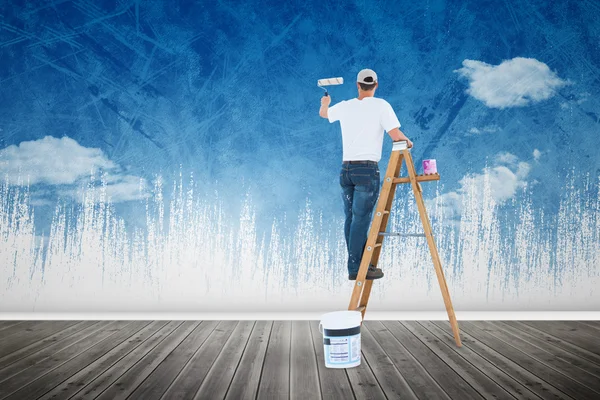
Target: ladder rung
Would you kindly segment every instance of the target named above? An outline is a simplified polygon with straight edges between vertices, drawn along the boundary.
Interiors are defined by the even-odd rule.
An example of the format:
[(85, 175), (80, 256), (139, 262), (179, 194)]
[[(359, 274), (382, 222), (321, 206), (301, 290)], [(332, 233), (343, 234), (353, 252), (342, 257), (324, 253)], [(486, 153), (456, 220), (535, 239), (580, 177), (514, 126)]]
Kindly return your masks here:
[(356, 311), (363, 312), (366, 308), (366, 306), (360, 306), (353, 311)]
[[(423, 175), (417, 175), (416, 178), (417, 182), (422, 182), (429, 181), (440, 180), (440, 175), (436, 173), (437, 174)], [(410, 183), (410, 178), (408, 177), (401, 177), (393, 179), (393, 183)]]
[(389, 232), (391, 233), (385, 232), (380, 232), (379, 235), (382, 236), (389, 236), (408, 237), (426, 237), (426, 235), (425, 234), (407, 233), (399, 233)]
[(376, 243), (374, 246), (374, 248), (381, 247), (382, 245), (382, 243)]

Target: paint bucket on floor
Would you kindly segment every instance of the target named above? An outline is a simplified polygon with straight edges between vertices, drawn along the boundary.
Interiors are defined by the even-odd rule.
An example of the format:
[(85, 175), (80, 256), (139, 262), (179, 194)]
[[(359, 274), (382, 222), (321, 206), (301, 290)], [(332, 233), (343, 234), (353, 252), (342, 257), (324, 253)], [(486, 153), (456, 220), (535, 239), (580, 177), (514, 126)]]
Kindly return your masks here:
[(360, 312), (356, 311), (340, 311), (324, 314), (321, 318), (319, 329), (323, 335), (325, 365), (329, 368), (349, 368), (358, 366), (361, 362), (361, 348), (360, 327), (362, 320), (362, 316)]

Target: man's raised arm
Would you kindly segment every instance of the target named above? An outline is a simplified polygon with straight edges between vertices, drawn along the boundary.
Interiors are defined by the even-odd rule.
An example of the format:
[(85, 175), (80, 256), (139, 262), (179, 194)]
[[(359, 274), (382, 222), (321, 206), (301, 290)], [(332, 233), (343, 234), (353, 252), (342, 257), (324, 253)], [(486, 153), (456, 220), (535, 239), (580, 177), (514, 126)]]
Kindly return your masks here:
[(321, 106), (319, 111), (319, 115), (323, 118), (328, 119), (328, 109), (331, 102), (331, 97), (329, 96), (323, 96), (321, 99)]

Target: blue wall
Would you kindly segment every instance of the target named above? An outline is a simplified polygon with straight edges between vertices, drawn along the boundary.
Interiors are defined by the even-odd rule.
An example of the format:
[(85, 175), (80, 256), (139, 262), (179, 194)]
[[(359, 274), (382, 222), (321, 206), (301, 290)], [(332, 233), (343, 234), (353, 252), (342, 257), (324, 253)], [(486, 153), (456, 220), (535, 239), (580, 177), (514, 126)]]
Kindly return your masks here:
[[(600, 46), (600, 6), (591, 1), (427, 1), (281, 2), (236, 1), (28, 1), (18, 5), (5, 0), (0, 5), (0, 172), (3, 176), (3, 261), (0, 287), (6, 286), (3, 303), (8, 311), (27, 299), (25, 310), (40, 302), (32, 293), (71, 288), (95, 274), (116, 284), (110, 293), (123, 293), (121, 268), (141, 268), (148, 281), (137, 285), (154, 289), (156, 303), (176, 307), (159, 283), (172, 279), (155, 271), (179, 264), (183, 275), (225, 267), (233, 278), (256, 266), (266, 286), (279, 287), (301, 309), (308, 294), (304, 289), (316, 281), (336, 295), (346, 296), (343, 248), (340, 244), (342, 208), (337, 179), (341, 155), (340, 127), (317, 117), (322, 90), (316, 86), (317, 79), (342, 75), (347, 83), (329, 89), (334, 103), (356, 95), (355, 76), (362, 67), (376, 70), (381, 84), (377, 94), (392, 103), (406, 134), (414, 141), (414, 159), (436, 158), (442, 178), (440, 185), (428, 184), (425, 196), (438, 207), (431, 211), (440, 232), (455, 235), (439, 246), (460, 300), (460, 286), (500, 284), (493, 296), (482, 289), (482, 301), (512, 309), (523, 303), (524, 308), (598, 307), (600, 297), (592, 285), (600, 275), (598, 190), (600, 130), (599, 96)], [(212, 262), (198, 262), (198, 254), (173, 262), (173, 243), (196, 234), (184, 248), (211, 248)], [(543, 303), (517, 300), (537, 287)], [(380, 168), (384, 171), (392, 142), (386, 137)], [(223, 242), (209, 242), (199, 231), (223, 235)], [(543, 249), (534, 260), (526, 259), (523, 248)], [(399, 227), (415, 216), (407, 209), (399, 214)], [(474, 245), (465, 244), (467, 232), (482, 235)], [(461, 306), (471, 308), (482, 303), (466, 297)], [(78, 259), (75, 276), (64, 258)], [(226, 249), (227, 258), (216, 256), (215, 245)], [(251, 260), (241, 258), (251, 240)], [(281, 263), (280, 279), (268, 273)], [(280, 261), (269, 258), (269, 250), (279, 252)], [(93, 281), (100, 294), (109, 286)], [(102, 192), (111, 196), (110, 207), (102, 199)], [(388, 309), (403, 306), (381, 300)], [(95, 186), (105, 190), (85, 197)], [(423, 250), (413, 260), (428, 260)], [(69, 282), (49, 278), (70, 275)], [(135, 243), (145, 250), (133, 255)], [(243, 295), (230, 308), (243, 305)], [(424, 286), (424, 296), (436, 287)], [(569, 293), (582, 295), (577, 302)], [(400, 197), (411, 200), (407, 190)]]

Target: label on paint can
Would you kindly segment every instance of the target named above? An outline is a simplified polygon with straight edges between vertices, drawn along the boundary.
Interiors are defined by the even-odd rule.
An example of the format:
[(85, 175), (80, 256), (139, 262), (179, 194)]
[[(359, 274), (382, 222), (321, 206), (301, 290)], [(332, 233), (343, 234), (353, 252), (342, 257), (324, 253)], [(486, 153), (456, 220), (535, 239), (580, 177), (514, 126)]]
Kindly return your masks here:
[(327, 354), (326, 355), (330, 363), (340, 364), (353, 363), (360, 359), (361, 345), (360, 338), (360, 334), (356, 335), (343, 337), (327, 337), (325, 343), (327, 344), (326, 349)]

